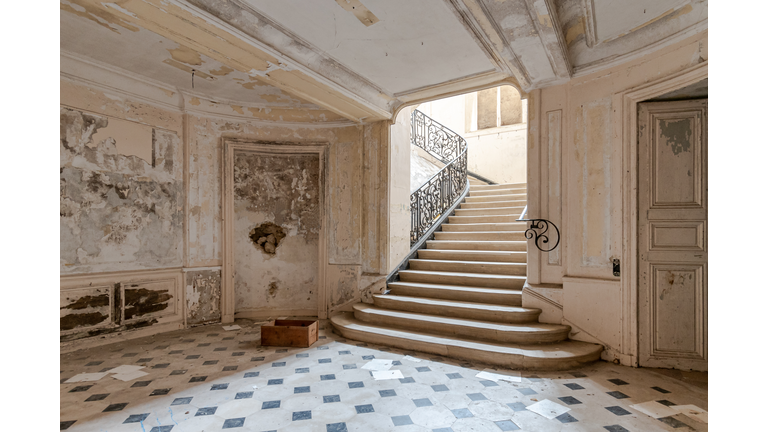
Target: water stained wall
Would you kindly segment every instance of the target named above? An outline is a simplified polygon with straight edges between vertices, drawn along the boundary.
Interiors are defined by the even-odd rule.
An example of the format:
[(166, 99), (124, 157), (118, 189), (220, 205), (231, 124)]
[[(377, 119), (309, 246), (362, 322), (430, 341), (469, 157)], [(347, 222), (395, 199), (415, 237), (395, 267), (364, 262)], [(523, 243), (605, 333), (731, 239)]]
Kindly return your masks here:
[(233, 195), (234, 199), (234, 237), (233, 241), (235, 285), (235, 312), (245, 312), (269, 308), (281, 310), (300, 309), (316, 309), (318, 290), (321, 282), (318, 278), (318, 244), (321, 220), (320, 197), (320, 162), (318, 154), (292, 154), (276, 155), (253, 152), (236, 152), (233, 163), (234, 173)]
[(118, 153), (116, 142), (107, 132), (103, 140), (95, 142), (92, 137), (101, 130), (109, 131), (110, 118), (65, 108), (61, 108), (60, 167), (60, 268), (62, 274), (170, 267), (181, 265), (182, 251), (183, 189), (180, 140), (174, 132), (151, 127), (151, 157), (148, 161), (134, 155), (128, 156)]

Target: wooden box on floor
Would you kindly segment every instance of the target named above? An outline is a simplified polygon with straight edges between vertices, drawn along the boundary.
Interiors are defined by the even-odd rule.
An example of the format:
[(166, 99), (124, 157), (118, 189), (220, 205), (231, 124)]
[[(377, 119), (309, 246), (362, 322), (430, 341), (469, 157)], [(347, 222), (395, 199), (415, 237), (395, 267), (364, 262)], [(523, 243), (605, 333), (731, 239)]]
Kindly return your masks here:
[(261, 346), (296, 347), (309, 347), (318, 340), (318, 329), (319, 325), (317, 320), (276, 320), (261, 327)]

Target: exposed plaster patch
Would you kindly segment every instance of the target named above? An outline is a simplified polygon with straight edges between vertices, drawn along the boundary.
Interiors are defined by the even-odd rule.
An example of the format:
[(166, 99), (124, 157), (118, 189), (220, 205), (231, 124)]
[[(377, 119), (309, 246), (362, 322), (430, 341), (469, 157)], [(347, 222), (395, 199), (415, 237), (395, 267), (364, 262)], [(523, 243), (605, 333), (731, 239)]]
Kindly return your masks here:
[(218, 69), (211, 70), (208, 72), (212, 75), (221, 76), (225, 76), (234, 71), (235, 70), (224, 65), (223, 65)]
[(195, 106), (199, 106), (201, 102), (200, 102), (199, 98), (195, 97), (192, 97), (189, 102), (190, 104)]
[(380, 20), (358, 0), (336, 0), (337, 3), (345, 10), (351, 13), (362, 23), (366, 26), (370, 26), (378, 22)]
[(191, 65), (196, 65), (198, 66), (203, 64), (200, 53), (185, 46), (179, 44), (179, 47), (174, 49), (167, 49), (171, 55), (174, 60)]
[(567, 28), (565, 37), (566, 43), (569, 47), (577, 40), (579, 36), (584, 36), (585, 32), (584, 23), (584, 18), (580, 17), (574, 24)]
[(553, 25), (550, 14), (537, 14), (538, 20), (540, 24), (549, 28), (553, 28)]
[(202, 324), (208, 322), (220, 320), (221, 316), (220, 304), (221, 298), (221, 274), (220, 270), (198, 270), (186, 272), (187, 324), (191, 325)]
[(111, 25), (118, 26), (134, 32), (138, 32), (139, 28), (129, 23), (109, 12), (92, 4), (86, 0), (73, 0), (69, 1), (65, 0), (60, 3), (60, 9), (65, 11), (90, 20), (105, 28), (117, 33), (121, 33)]

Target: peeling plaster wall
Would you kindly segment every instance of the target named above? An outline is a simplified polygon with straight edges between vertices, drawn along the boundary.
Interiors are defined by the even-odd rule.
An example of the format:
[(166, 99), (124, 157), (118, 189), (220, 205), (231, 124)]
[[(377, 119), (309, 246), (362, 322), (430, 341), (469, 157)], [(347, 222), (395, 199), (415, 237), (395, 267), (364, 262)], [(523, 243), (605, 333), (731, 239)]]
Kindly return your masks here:
[(186, 289), (185, 293), (186, 303), (187, 325), (196, 325), (220, 321), (221, 317), (220, 299), (221, 299), (221, 269), (215, 269), (213, 270), (191, 270), (185, 272), (185, 279)]
[[(622, 256), (623, 239), (621, 117), (614, 115), (617, 94), (694, 66), (707, 59), (707, 53), (700, 50), (706, 46), (707, 32), (695, 36), (624, 65), (574, 79), (566, 84), (542, 89), (539, 97), (529, 109), (529, 123), (539, 125), (533, 129), (529, 151), (538, 152), (538, 167), (534, 167), (534, 173), (542, 179), (540, 190), (530, 190), (531, 198), (538, 200), (538, 205), (531, 207), (542, 216), (561, 223), (562, 240), (559, 255), (539, 254), (528, 261), (538, 262), (538, 275), (542, 283), (563, 284), (563, 321), (575, 327), (571, 338), (598, 341), (608, 347), (605, 358), (619, 357), (630, 348), (622, 346), (623, 335), (616, 333), (628, 316), (623, 316), (621, 286), (621, 278), (613, 276), (611, 260)], [(622, 262), (622, 268), (630, 264)]]
[[(126, 97), (127, 91), (112, 93), (66, 79), (61, 79), (62, 139), (62, 278), (106, 278), (105, 286), (88, 290), (74, 282), (62, 282), (62, 319), (85, 324), (80, 335), (99, 334), (107, 324), (117, 331), (128, 328), (112, 325), (124, 318), (114, 308), (100, 304), (76, 309), (77, 304), (85, 302), (84, 298), (108, 295), (113, 304), (120, 304), (119, 284), (138, 279), (152, 281), (152, 272), (178, 272), (180, 282), (166, 294), (172, 296), (172, 301), (164, 297), (163, 304), (173, 305), (173, 315), (162, 311), (162, 316), (140, 325), (145, 327), (174, 320), (176, 326), (216, 322), (221, 316), (222, 223), (222, 147), (224, 137), (277, 145), (326, 145), (325, 184), (317, 191), (325, 195), (325, 220), (314, 222), (315, 229), (322, 223), (327, 231), (326, 262), (317, 262), (317, 247), (307, 246), (314, 251), (314, 257), (304, 256), (294, 261), (294, 268), (277, 272), (274, 269), (252, 274), (253, 279), (265, 279), (267, 271), (276, 275), (282, 285), (292, 284), (291, 276), (302, 274), (300, 267), (314, 268), (325, 266), (325, 280), (313, 280), (315, 287), (309, 301), (290, 296), (280, 298), (279, 305), (264, 302), (262, 298), (241, 298), (244, 307), (318, 310), (318, 288), (324, 285), (328, 310), (348, 309), (362, 297), (361, 290), (370, 289), (376, 275), (387, 272), (389, 128), (385, 121), (371, 126), (316, 127), (252, 122), (247, 119), (205, 117)], [(120, 155), (120, 146), (105, 138), (99, 142), (88, 142), (94, 133), (109, 131), (108, 122), (126, 121), (150, 131), (152, 156), (148, 162), (135, 154), (145, 151), (131, 144), (129, 155)], [(108, 242), (113, 233), (125, 233), (126, 240), (117, 247)], [(92, 314), (92, 317), (65, 318), (71, 312)], [(138, 226), (122, 227), (122, 211), (127, 222), (138, 221)], [(293, 241), (289, 234), (278, 248), (278, 253)], [(278, 178), (259, 168), (261, 178)], [(377, 226), (379, 233), (363, 238), (363, 226), (369, 235)], [(67, 335), (77, 330), (67, 324)], [(263, 255), (252, 243), (248, 247)], [(76, 254), (79, 247), (89, 254)], [(316, 272), (301, 281), (316, 278)], [(298, 226), (286, 231), (298, 233)], [(263, 212), (256, 218), (267, 219)]]
[[(320, 161), (317, 155), (269, 155), (246, 152), (236, 152), (234, 162), (234, 211), (233, 232), (235, 313), (270, 308), (279, 310), (316, 309), (319, 286), (323, 283), (318, 280), (318, 244), (321, 221), (320, 216)], [(266, 223), (271, 225), (276, 233), (250, 234)]]
[[(61, 162), (60, 167), (60, 257), (62, 274), (103, 272), (180, 266), (182, 259), (183, 188), (181, 142), (176, 132), (151, 127), (151, 160), (118, 153), (115, 139), (108, 136), (110, 118), (62, 107), (60, 111), (61, 134), (60, 145)], [(93, 135), (103, 130), (106, 138), (99, 142), (94, 142)]]

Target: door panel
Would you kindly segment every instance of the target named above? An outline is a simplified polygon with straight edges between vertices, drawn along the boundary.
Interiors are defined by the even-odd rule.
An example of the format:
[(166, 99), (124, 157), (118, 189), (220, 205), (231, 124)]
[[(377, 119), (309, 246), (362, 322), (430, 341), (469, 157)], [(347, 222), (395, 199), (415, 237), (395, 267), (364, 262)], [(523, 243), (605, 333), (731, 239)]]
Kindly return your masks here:
[(707, 100), (646, 103), (639, 105), (638, 132), (638, 292), (639, 362), (640, 366), (701, 370), (707, 370), (707, 177), (706, 166), (707, 144)]

